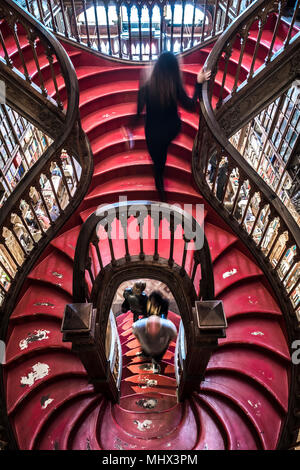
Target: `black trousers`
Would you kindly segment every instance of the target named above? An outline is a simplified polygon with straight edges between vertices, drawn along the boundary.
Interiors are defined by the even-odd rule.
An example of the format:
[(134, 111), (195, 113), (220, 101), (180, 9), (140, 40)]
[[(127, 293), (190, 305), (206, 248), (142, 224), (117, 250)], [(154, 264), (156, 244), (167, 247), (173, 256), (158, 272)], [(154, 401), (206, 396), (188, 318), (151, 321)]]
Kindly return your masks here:
[(160, 362), (163, 357), (168, 349), (168, 345), (163, 352), (158, 355), (154, 355), (146, 353), (142, 348), (142, 352), (143, 356), (148, 357), (155, 360), (156, 362)]
[(156, 188), (159, 193), (161, 200), (165, 202), (164, 177), (164, 172), (166, 163), (168, 148), (173, 139), (177, 136), (180, 131), (181, 123), (177, 121), (175, 124), (170, 127), (166, 128), (160, 128), (148, 127), (147, 125), (145, 129), (146, 141), (149, 153), (153, 162), (154, 168), (154, 175)]

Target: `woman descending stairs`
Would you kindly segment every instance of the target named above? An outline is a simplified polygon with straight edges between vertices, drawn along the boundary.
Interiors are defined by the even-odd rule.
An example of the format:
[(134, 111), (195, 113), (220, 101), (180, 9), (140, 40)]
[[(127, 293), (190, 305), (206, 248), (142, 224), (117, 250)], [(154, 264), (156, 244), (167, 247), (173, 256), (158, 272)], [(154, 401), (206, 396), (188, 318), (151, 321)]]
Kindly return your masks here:
[[(177, 403), (173, 361), (175, 344), (171, 344), (163, 360), (160, 374), (154, 374), (139, 354), (139, 346), (131, 331), (132, 316), (130, 312), (116, 318), (122, 345), (123, 367), (120, 403), (113, 405), (100, 394), (95, 392), (78, 357), (71, 350), (71, 344), (62, 342), (61, 325), (65, 305), (72, 302), (73, 262), (76, 244), (81, 225), (99, 204), (117, 202), (120, 195), (132, 200), (158, 200), (150, 160), (146, 148), (142, 123), (133, 133), (134, 149), (129, 149), (121, 127), (129, 124), (136, 109), (136, 99), (141, 66), (126, 64), (95, 56), (90, 52), (65, 44), (78, 76), (80, 87), (80, 110), (83, 128), (89, 137), (94, 156), (94, 174), (90, 188), (81, 205), (57, 238), (53, 240), (45, 258), (38, 263), (28, 277), (27, 283), (11, 317), (7, 338), (7, 362), (4, 372), (7, 409), (18, 446), (24, 449), (276, 449), (288, 407), (290, 357), (282, 313), (262, 272), (243, 245), (199, 194), (191, 175), (191, 152), (198, 125), (198, 113), (180, 112), (183, 124), (181, 133), (170, 146), (165, 175), (165, 187), (169, 203), (205, 204), (205, 231), (210, 247), (214, 269), (216, 298), (222, 299), (228, 323), (227, 337), (220, 341), (218, 350), (213, 354), (198, 392), (182, 403)], [(187, 91), (191, 91), (198, 72), (212, 46), (192, 52), (184, 58), (182, 69)], [(269, 34), (265, 34), (257, 58), (262, 62), (268, 51), (273, 25), (270, 23)], [(249, 49), (244, 52), (250, 59), (257, 32), (253, 30), (249, 36)], [(278, 29), (278, 48), (286, 26), (283, 22)], [(62, 99), (66, 96), (62, 80), (58, 77)], [(170, 317), (178, 327), (179, 317), (170, 312)], [(45, 85), (49, 93), (56, 94), (49, 81)], [(232, 55), (232, 71), (238, 66)], [(247, 75), (247, 59), (242, 65)], [(45, 68), (42, 73), (49, 77), (50, 72)], [(18, 51), (11, 49), (8, 53), (17, 55)], [(225, 88), (230, 91), (230, 79)], [(219, 90), (214, 90), (216, 102)], [(132, 254), (138, 248), (132, 244)]]

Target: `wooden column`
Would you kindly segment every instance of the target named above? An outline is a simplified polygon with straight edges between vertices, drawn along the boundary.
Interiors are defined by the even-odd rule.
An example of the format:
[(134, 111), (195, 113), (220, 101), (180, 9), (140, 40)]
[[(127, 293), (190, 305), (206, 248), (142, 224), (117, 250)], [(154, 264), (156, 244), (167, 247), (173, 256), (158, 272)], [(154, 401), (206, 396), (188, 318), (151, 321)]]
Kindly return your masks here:
[(72, 342), (72, 351), (77, 353), (86, 370), (91, 383), (94, 385), (96, 391), (102, 393), (108, 398), (114, 401), (118, 401), (118, 394), (111, 375), (109, 367), (109, 362), (106, 357), (105, 346), (101, 340), (96, 322), (96, 315), (97, 311), (91, 303), (77, 303), (66, 305), (61, 330), (63, 334), (63, 342)]
[(193, 319), (191, 323), (189, 334), (186, 335), (186, 346), (187, 350), (179, 385), (178, 390), (178, 397), (180, 401), (195, 391), (199, 390), (200, 383), (203, 381), (206, 369), (211, 356), (218, 346), (218, 339), (226, 337), (225, 331), (227, 327), (227, 323), (223, 308), (223, 303), (219, 300), (211, 301), (196, 301), (193, 310)]

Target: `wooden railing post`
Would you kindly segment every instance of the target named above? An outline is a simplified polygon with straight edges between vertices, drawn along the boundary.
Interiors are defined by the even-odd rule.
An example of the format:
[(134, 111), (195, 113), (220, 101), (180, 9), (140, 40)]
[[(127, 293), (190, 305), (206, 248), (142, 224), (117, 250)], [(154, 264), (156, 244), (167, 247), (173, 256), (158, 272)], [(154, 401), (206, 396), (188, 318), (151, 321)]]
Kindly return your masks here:
[[(218, 346), (218, 339), (226, 337), (225, 331), (227, 327), (227, 323), (223, 308), (223, 303), (219, 300), (212, 300), (210, 301), (197, 301), (193, 310), (193, 319), (190, 325), (190, 331), (186, 332), (186, 338), (187, 352), (179, 378), (178, 391), (178, 397), (180, 401), (188, 396), (194, 391), (199, 390), (200, 383), (203, 381), (209, 360), (212, 354)], [(179, 355), (182, 347), (177, 349)], [(182, 362), (179, 358), (178, 363)]]
[(101, 392), (113, 401), (118, 401), (118, 393), (113, 381), (110, 371), (110, 365), (106, 356), (105, 345), (100, 339), (99, 330), (96, 321), (97, 311), (91, 303), (78, 303), (76, 304), (70, 304), (66, 305), (61, 330), (63, 334), (63, 342), (72, 342), (72, 350), (77, 353), (88, 374), (89, 380), (94, 386), (95, 390)]

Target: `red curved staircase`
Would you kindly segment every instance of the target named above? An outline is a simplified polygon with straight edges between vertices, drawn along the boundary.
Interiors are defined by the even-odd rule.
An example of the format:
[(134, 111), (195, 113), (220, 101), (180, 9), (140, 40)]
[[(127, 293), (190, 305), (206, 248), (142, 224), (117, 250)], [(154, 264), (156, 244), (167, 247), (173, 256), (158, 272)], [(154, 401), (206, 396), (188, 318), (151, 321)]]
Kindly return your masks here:
[[(140, 66), (111, 61), (65, 44), (76, 70), (80, 86), (80, 109), (83, 127), (89, 138), (94, 155), (94, 175), (90, 188), (79, 209), (59, 236), (53, 240), (45, 258), (32, 270), (22, 296), (11, 317), (7, 339), (7, 363), (4, 370), (8, 413), (19, 447), (25, 449), (274, 449), (277, 445), (288, 407), (290, 357), (282, 314), (262, 272), (239, 241), (200, 195), (193, 181), (190, 161), (193, 142), (198, 125), (198, 114), (181, 111), (183, 123), (182, 132), (170, 146), (165, 176), (165, 184), (168, 202), (205, 204), (205, 232), (210, 246), (214, 269), (216, 297), (223, 300), (228, 323), (227, 335), (211, 358), (201, 389), (182, 403), (177, 404), (173, 360), (175, 344), (171, 344), (163, 360), (160, 374), (152, 374), (148, 364), (138, 355), (139, 347), (131, 332), (132, 315), (128, 313), (116, 318), (123, 351), (123, 369), (120, 404), (112, 405), (90, 385), (84, 368), (68, 343), (63, 343), (60, 328), (65, 305), (72, 302), (72, 270), (76, 243), (82, 221), (101, 204), (115, 202), (124, 194), (130, 200), (157, 200), (150, 158), (147, 153), (142, 123), (134, 132), (135, 147), (129, 151), (120, 126), (128, 124), (135, 111)], [(186, 55), (182, 67), (187, 89), (190, 93), (197, 73), (212, 46)], [(261, 62), (267, 53), (272, 30), (271, 22), (258, 56)], [(255, 29), (251, 32), (247, 54), (251, 55), (255, 41)], [(180, 318), (170, 311), (170, 317), (178, 327)], [(280, 35), (286, 26), (284, 22), (278, 32), (278, 46), (281, 42)], [(60, 91), (63, 98), (65, 92), (61, 81)], [(233, 54), (232, 71), (237, 66)], [(216, 89), (214, 104), (219, 97)]]

